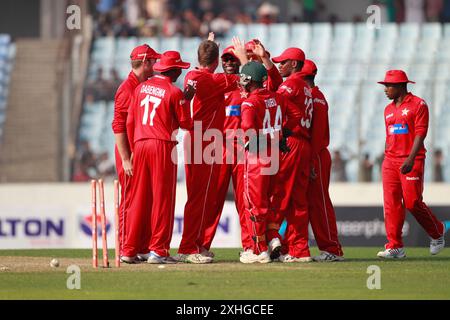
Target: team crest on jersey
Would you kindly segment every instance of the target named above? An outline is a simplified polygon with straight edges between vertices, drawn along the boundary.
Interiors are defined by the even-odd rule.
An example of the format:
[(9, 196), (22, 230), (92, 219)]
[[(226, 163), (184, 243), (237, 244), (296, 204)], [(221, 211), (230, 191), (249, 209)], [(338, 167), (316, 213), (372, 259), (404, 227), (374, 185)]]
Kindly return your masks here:
[(409, 129), (407, 124), (393, 124), (395, 125), (390, 125), (388, 128), (389, 135), (403, 134), (407, 134), (409, 133)]
[(248, 97), (248, 93), (245, 91), (240, 91), (240, 94), (241, 98), (247, 98)]

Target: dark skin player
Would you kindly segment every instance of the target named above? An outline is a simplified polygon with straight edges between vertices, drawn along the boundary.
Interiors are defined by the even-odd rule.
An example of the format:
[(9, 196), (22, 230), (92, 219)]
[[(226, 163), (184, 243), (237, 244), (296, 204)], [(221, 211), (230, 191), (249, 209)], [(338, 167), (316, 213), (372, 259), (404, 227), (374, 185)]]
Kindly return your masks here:
[[(401, 105), (408, 93), (407, 87), (407, 83), (401, 83), (395, 84), (391, 83), (387, 83), (384, 90), (386, 95), (389, 99), (394, 101), (397, 107)], [(417, 154), (424, 142), (424, 137), (416, 136), (414, 140), (414, 144), (408, 157), (404, 162), (400, 168), (401, 174), (407, 174), (412, 171), (415, 159)]]

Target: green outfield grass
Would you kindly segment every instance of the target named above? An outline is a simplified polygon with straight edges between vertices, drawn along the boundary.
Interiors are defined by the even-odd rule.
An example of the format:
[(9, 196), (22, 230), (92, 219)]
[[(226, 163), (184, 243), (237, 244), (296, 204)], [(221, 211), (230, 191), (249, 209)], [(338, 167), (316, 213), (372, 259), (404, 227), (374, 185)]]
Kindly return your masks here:
[[(238, 262), (238, 249), (216, 249), (216, 263), (209, 265), (169, 265), (162, 269), (157, 266), (148, 264), (126, 265), (119, 269), (114, 268), (94, 270), (91, 266), (91, 250), (0, 250), (0, 299), (178, 299), (182, 300), (197, 299), (356, 299), (450, 299), (450, 249), (445, 249), (440, 255), (431, 257), (427, 248), (407, 248), (408, 259), (401, 261), (381, 261), (375, 257), (379, 248), (346, 248), (346, 261), (337, 263), (284, 264), (278, 263), (251, 265), (243, 265)], [(81, 290), (68, 290), (66, 286), (67, 278), (71, 275), (66, 273), (66, 267), (71, 264), (81, 265)], [(372, 264), (381, 267), (381, 290), (368, 290), (366, 284), (368, 276), (366, 268)], [(52, 258), (58, 258), (61, 263), (60, 268), (50, 268), (49, 263)], [(98, 256), (101, 265), (101, 249)], [(112, 250), (109, 257), (113, 257)]]

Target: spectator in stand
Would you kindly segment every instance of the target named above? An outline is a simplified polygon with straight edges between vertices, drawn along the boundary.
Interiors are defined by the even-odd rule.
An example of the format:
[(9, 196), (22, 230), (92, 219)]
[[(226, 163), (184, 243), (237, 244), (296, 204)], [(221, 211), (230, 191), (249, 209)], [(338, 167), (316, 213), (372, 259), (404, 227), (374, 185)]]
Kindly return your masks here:
[(181, 22), (175, 11), (169, 9), (169, 10), (165, 12), (162, 24), (162, 36), (166, 37), (170, 37), (174, 36), (179, 33), (179, 32), (181, 28)]
[(339, 150), (335, 150), (333, 154), (331, 180), (334, 182), (347, 182), (347, 177), (346, 168), (347, 160), (343, 159)]
[(226, 14), (222, 13), (221, 13), (211, 21), (211, 31), (215, 33), (216, 37), (224, 37), (226, 34), (231, 28), (233, 24), (228, 18)]
[(441, 21), (442, 23), (446, 23), (450, 22), (450, 0), (444, 0), (444, 6), (441, 17)]
[(115, 163), (110, 159), (108, 153), (104, 152), (99, 155), (97, 163), (98, 174), (100, 178), (104, 179), (112, 176), (115, 172)]
[(443, 153), (441, 149), (437, 149), (434, 151), (433, 166), (433, 181), (436, 182), (444, 182), (443, 165)]
[(200, 36), (200, 32), (201, 22), (200, 20), (195, 14), (192, 10), (188, 9), (183, 12), (183, 17), (182, 30), (183, 36), (188, 37), (193, 37)]
[[(210, 11), (207, 11), (203, 16), (200, 28), (200, 35), (202, 38), (207, 37), (207, 36), (212, 30), (211, 25), (214, 18), (214, 13)], [(215, 34), (217, 35), (216, 31)]]
[(360, 162), (359, 171), (359, 175), (358, 180), (361, 182), (372, 182), (372, 176), (373, 168), (374, 164), (370, 161), (370, 157), (368, 153), (367, 153), (365, 154), (364, 155), (364, 159)]
[(316, 22), (317, 20), (317, 5), (316, 0), (304, 0), (303, 3), (303, 10), (304, 18), (305, 22), (312, 23)]
[(425, 5), (424, 0), (403, 0), (405, 1), (406, 13), (406, 17), (405, 22), (408, 23), (421, 23), (425, 22)]
[(279, 13), (279, 8), (275, 5), (272, 4), (268, 2), (264, 2), (259, 8), (257, 12), (258, 14), (258, 21), (259, 23), (268, 24), (266, 25), (271, 24), (277, 22), (277, 17)]
[(426, 11), (427, 21), (430, 22), (439, 22), (440, 20), (440, 16), (444, 6), (444, 1), (442, 0), (427, 0), (426, 5)]
[(95, 2), (97, 3), (96, 8), (99, 13), (102, 14), (108, 13), (109, 11), (113, 9), (117, 2), (117, 0), (96, 0)]

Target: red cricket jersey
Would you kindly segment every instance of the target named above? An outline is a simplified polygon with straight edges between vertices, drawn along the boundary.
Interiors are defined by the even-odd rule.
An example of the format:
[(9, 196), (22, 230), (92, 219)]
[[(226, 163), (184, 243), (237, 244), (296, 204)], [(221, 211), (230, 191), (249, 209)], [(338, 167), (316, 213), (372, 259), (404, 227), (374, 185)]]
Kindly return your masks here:
[(327, 102), (323, 94), (317, 86), (316, 86), (311, 89), (313, 100), (313, 117), (311, 131), (312, 158), (316, 157), (318, 153), (329, 146), (329, 141), (330, 137), (329, 130), (329, 126), (328, 111), (329, 107)]
[(182, 91), (171, 82), (170, 78), (160, 75), (156, 75), (137, 87), (135, 93), (129, 112), (127, 123), (127, 130), (130, 138), (134, 143), (140, 140), (147, 139), (157, 139), (167, 141), (172, 141), (172, 135), (174, 131), (180, 127), (189, 130), (194, 126), (190, 114), (189, 103), (185, 101)]
[(196, 93), (191, 102), (191, 110), (193, 121), (202, 121), (202, 129), (205, 130), (213, 128), (223, 130), (223, 126), (225, 118), (225, 106), (224, 97), (225, 93), (236, 89), (238, 84), (239, 76), (234, 74), (212, 73), (205, 69), (196, 69), (187, 73), (184, 83), (184, 86), (191, 85), (196, 89)]
[(134, 72), (130, 72), (128, 78), (124, 80), (118, 89), (115, 96), (114, 111), (114, 117), (112, 123), (112, 129), (115, 134), (126, 133), (126, 125), (127, 121), (128, 109), (131, 103), (134, 91), (140, 82)]
[[(241, 105), (245, 98), (247, 98), (248, 94), (246, 91), (241, 88), (238, 88), (225, 94), (225, 115), (224, 130), (230, 129), (235, 130), (240, 128), (241, 109)], [(270, 91), (276, 91), (281, 83), (283, 82), (281, 75), (276, 67), (272, 67), (272, 68), (268, 70), (268, 79), (264, 83), (264, 88), (266, 88)]]
[[(270, 139), (270, 132), (279, 132), (281, 138), (282, 125), (291, 130), (297, 125), (301, 115), (300, 111), (295, 105), (282, 95), (263, 88), (254, 91), (250, 93), (248, 98), (242, 103), (241, 127), (245, 132), (249, 129), (255, 129), (259, 135), (259, 130), (263, 130), (262, 133), (268, 135), (268, 139)], [(269, 140), (267, 146), (271, 146)]]
[[(416, 136), (426, 137), (428, 128), (429, 116), (428, 106), (424, 100), (410, 93), (408, 93), (401, 105), (397, 107), (394, 101), (386, 106), (384, 113), (386, 132), (386, 147), (385, 154), (387, 158), (396, 159), (403, 159), (408, 157), (412, 149), (414, 142)], [(423, 144), (416, 156), (417, 159), (425, 159), (426, 150)]]
[(293, 136), (299, 137), (303, 137), (309, 140), (311, 133), (311, 128), (313, 112), (313, 104), (311, 92), (310, 88), (302, 78), (299, 71), (291, 75), (282, 83), (277, 92), (285, 96), (298, 107), (301, 113), (300, 121), (293, 131)]

